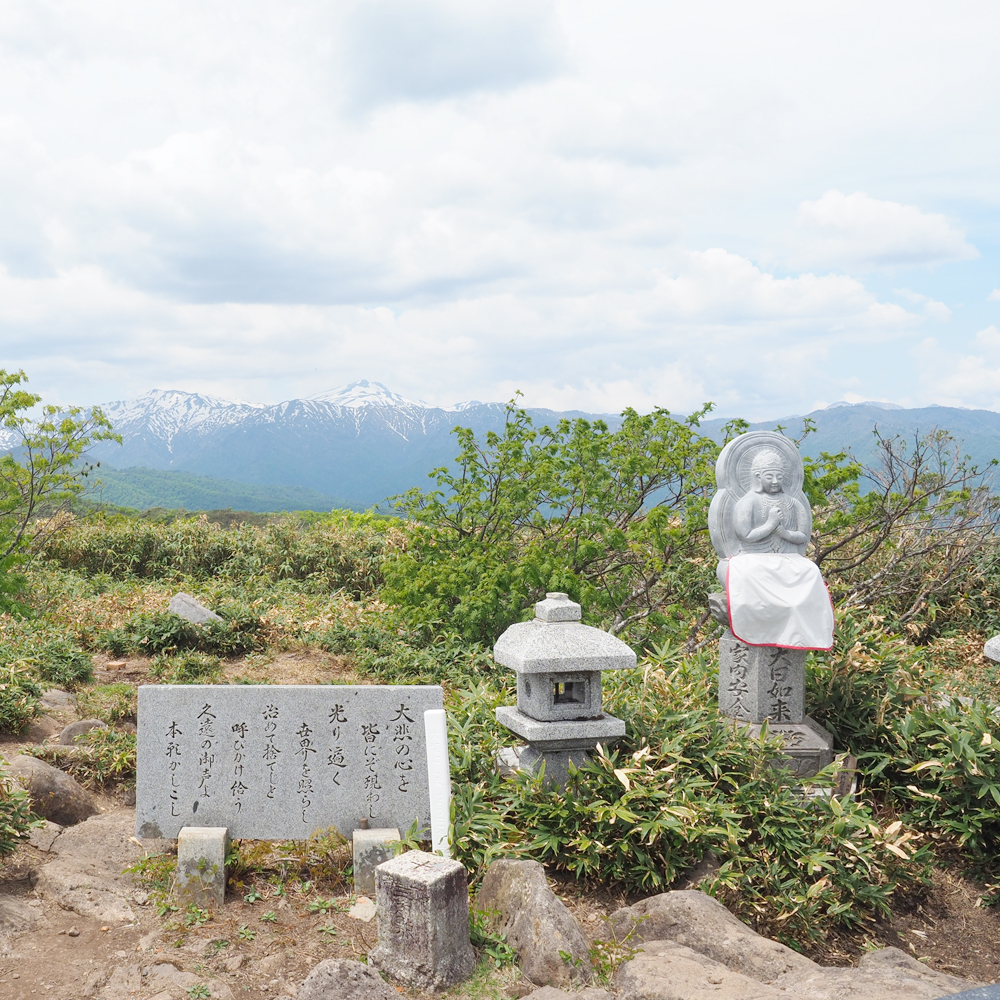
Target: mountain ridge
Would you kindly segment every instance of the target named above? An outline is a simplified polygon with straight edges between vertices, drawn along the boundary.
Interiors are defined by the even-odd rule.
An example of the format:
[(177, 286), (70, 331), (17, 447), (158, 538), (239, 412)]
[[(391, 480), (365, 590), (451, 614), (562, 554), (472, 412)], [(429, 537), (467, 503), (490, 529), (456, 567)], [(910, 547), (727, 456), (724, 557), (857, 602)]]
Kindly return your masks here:
[[(156, 492), (174, 498), (241, 496), (237, 483), (264, 490), (250, 494), (257, 510), (272, 497), (275, 509), (301, 509), (300, 503), (332, 500), (355, 507), (368, 507), (413, 486), (428, 487), (430, 471), (453, 463), (458, 449), (452, 430), (457, 426), (471, 427), (477, 436), (502, 431), (506, 412), (505, 404), (469, 401), (442, 408), (405, 398), (377, 382), (362, 380), (311, 397), (266, 404), (225, 400), (208, 394), (154, 389), (133, 400), (117, 400), (101, 406), (123, 438), (122, 446), (105, 441), (94, 446), (89, 455), (109, 470), (109, 494), (149, 497), (151, 506), (166, 506)], [(982, 469), (1000, 454), (1000, 415), (994, 411), (934, 406), (907, 409), (875, 400), (852, 404), (841, 400), (819, 411), (751, 423), (751, 429), (773, 429), (781, 424), (794, 437), (807, 418), (816, 426), (801, 444), (804, 455), (850, 450), (864, 464), (875, 459), (876, 442), (872, 431), (911, 438), (936, 427), (950, 431)], [(620, 415), (526, 408), (537, 425), (575, 417), (603, 420), (613, 427), (620, 423)], [(186, 495), (176, 479), (139, 475), (144, 470), (188, 474), (221, 483), (191, 483)], [(701, 421), (702, 431), (719, 439), (728, 418), (712, 417)], [(192, 501), (180, 505), (194, 509)]]

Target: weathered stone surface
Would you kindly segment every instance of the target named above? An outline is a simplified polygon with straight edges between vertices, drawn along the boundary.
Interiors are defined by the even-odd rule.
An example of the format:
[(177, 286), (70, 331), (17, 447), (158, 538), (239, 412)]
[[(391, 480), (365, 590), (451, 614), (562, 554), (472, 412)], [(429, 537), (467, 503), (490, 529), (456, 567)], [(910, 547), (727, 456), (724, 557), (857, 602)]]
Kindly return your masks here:
[(536, 618), (532, 621), (513, 624), (499, 637), (494, 647), (494, 657), (496, 662), (520, 673), (545, 673), (570, 670), (588, 671), (630, 668), (636, 665), (635, 652), (619, 639), (599, 629), (576, 622), (546, 622)]
[(467, 877), (464, 868), (459, 862), (421, 851), (410, 851), (380, 865), (376, 870), (376, 904), (379, 934), (378, 943), (368, 957), (369, 963), (397, 979), (422, 989), (444, 990), (466, 979), (475, 967), (475, 955), (470, 943)]
[(40, 702), (40, 707), (46, 711), (65, 711), (71, 709), (76, 703), (76, 697), (61, 689), (53, 688), (45, 691), (42, 696)]
[(768, 983), (739, 971), (733, 965), (754, 966), (740, 961), (721, 962), (674, 940), (649, 940), (635, 957), (621, 966), (613, 979), (621, 1000), (777, 1000), (794, 996), (797, 1000), (882, 1000), (894, 996), (915, 1000), (935, 1000), (976, 984), (931, 971), (894, 947), (864, 957), (858, 968), (831, 968), (819, 966), (799, 956), (803, 961)]
[(66, 773), (43, 761), (20, 753), (11, 762), (7, 769), (8, 773), (19, 779), (28, 790), (33, 810), (37, 815), (63, 826), (72, 826), (100, 812), (92, 795)]
[(896, 948), (887, 948), (869, 954), (862, 959), (858, 968), (818, 968), (813, 971), (798, 971), (786, 974), (775, 981), (774, 986), (784, 990), (784, 995), (800, 996), (812, 1000), (885, 1000), (889, 997), (904, 997), (908, 1000), (934, 1000), (980, 985), (975, 983), (949, 976), (928, 968)]
[(631, 934), (640, 941), (670, 941), (687, 947), (725, 966), (732, 971), (761, 982), (772, 982), (783, 974), (795, 970), (806, 972), (819, 968), (815, 963), (784, 945), (761, 936), (741, 922), (714, 898), (698, 890), (678, 890), (657, 895), (615, 912), (609, 920), (619, 942)]
[[(674, 941), (648, 941), (635, 957), (621, 965), (614, 977), (613, 984), (619, 992), (619, 1000), (777, 1000), (790, 997), (788, 993), (735, 971), (725, 965)], [(798, 1000), (802, 994), (791, 994)]]
[(42, 922), (44, 918), (39, 912), (25, 901), (19, 898), (0, 894), (0, 933), (12, 936), (32, 930)]
[(297, 1000), (398, 1000), (397, 992), (385, 982), (375, 970), (360, 962), (346, 959), (327, 959), (317, 964), (298, 990)]
[(94, 729), (99, 728), (108, 729), (106, 722), (96, 719), (86, 719), (71, 723), (64, 728), (60, 734), (58, 744), (67, 746), (74, 745), (80, 737)]
[(195, 624), (203, 624), (210, 621), (222, 621), (220, 616), (203, 605), (192, 596), (182, 591), (172, 597), (168, 607), (169, 612)]
[(530, 718), (543, 722), (570, 720), (583, 721), (602, 717), (602, 702), (601, 671), (571, 671), (535, 674), (517, 673), (517, 706), (519, 711)]
[(522, 1000), (613, 1000), (613, 994), (606, 990), (595, 987), (587, 987), (577, 990), (569, 991), (550, 986), (544, 986), (526, 995)]
[(625, 722), (605, 712), (600, 718), (583, 721), (539, 721), (529, 717), (513, 706), (500, 706), (494, 710), (497, 720), (508, 729), (542, 749), (568, 749), (588, 747), (593, 748), (597, 742), (616, 739), (625, 733)]
[[(541, 985), (567, 986), (586, 982), (589, 978), (589, 960), (587, 943), (576, 921), (549, 886), (543, 867), (537, 862), (501, 858), (490, 865), (475, 901), (476, 910), (487, 913), (518, 954), (523, 974), (532, 982)], [(571, 955), (571, 961), (564, 960), (559, 952)]]
[(48, 852), (52, 850), (56, 839), (63, 831), (63, 827), (46, 819), (43, 826), (32, 829), (29, 835), (29, 843), (38, 850)]
[(805, 717), (805, 651), (767, 646), (750, 646), (742, 642), (728, 630), (719, 640), (719, 706), (722, 713), (733, 718), (758, 724), (768, 720), (773, 723), (792, 724), (801, 723)]
[(135, 916), (130, 904), (134, 887), (131, 876), (122, 874), (124, 869), (134, 863), (143, 852), (131, 839), (133, 823), (130, 813), (113, 815), (98, 815), (63, 831), (53, 844), (53, 852), (58, 856), (40, 869), (35, 887), (38, 895), (56, 901), (62, 908), (112, 924), (134, 920)]
[(416, 819), (421, 827), (430, 828), (424, 711), (444, 707), (440, 686), (326, 685), (148, 685), (139, 687), (138, 710), (136, 830), (139, 837), (175, 837), (183, 825), (228, 827), (231, 838), (296, 839), (332, 826), (348, 837), (364, 817), (374, 826), (408, 829)]
[[(784, 758), (773, 762), (775, 767), (781, 767), (797, 777), (810, 777), (834, 761), (833, 736), (808, 714), (800, 724), (770, 724), (767, 731), (771, 737), (781, 737), (784, 743)], [(745, 724), (743, 728), (753, 736), (759, 738), (763, 725)]]
[(227, 829), (218, 827), (186, 827), (179, 831), (175, 894), (185, 905), (190, 903), (220, 912), (224, 904), (226, 881), (225, 859), (229, 840)]
[(394, 845), (401, 839), (397, 828), (376, 828), (372, 829), (358, 829), (353, 832), (352, 842), (353, 864), (353, 880), (356, 896), (375, 896), (375, 870), (381, 864), (391, 859), (395, 853)]
[(985, 643), (983, 652), (986, 657), (995, 661), (1000, 661), (1000, 634), (991, 638)]

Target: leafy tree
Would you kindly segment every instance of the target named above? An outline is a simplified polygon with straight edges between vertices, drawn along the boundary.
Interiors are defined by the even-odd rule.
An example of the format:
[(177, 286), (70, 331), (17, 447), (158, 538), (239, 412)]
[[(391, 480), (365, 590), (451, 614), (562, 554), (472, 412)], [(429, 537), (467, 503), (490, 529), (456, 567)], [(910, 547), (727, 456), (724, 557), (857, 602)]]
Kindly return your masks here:
[(48, 524), (35, 531), (36, 539), (54, 529), (57, 523), (53, 516), (68, 505), (84, 488), (86, 478), (95, 466), (83, 462), (87, 448), (96, 441), (121, 439), (112, 432), (111, 424), (99, 409), (44, 407), (34, 415), (29, 414), (41, 401), (40, 397), (19, 387), (27, 380), (23, 371), (10, 372), (0, 369), (0, 421), (8, 450), (0, 456), (0, 610), (15, 606), (14, 594), (18, 588), (18, 579), (12, 572), (14, 562), (25, 546), (29, 527), (43, 514), (49, 518)]
[[(502, 433), (490, 432), (481, 443), (469, 428), (455, 428), (461, 450), (454, 470), (439, 467), (432, 474), (439, 488), (427, 492), (415, 488), (391, 500), (412, 524), (409, 544), (386, 565), (387, 599), (403, 606), (411, 620), (427, 623), (446, 621), (468, 638), (490, 642), (547, 591), (565, 591), (582, 603), (589, 618), (617, 633), (655, 632), (680, 606), (703, 603), (715, 561), (706, 557), (708, 504), (713, 486), (718, 443), (698, 431), (709, 405), (680, 422), (660, 407), (645, 416), (625, 409), (619, 430), (611, 431), (603, 421), (562, 420), (554, 427), (535, 427), (530, 416), (511, 401)], [(735, 422), (726, 429), (730, 435), (746, 427)]]

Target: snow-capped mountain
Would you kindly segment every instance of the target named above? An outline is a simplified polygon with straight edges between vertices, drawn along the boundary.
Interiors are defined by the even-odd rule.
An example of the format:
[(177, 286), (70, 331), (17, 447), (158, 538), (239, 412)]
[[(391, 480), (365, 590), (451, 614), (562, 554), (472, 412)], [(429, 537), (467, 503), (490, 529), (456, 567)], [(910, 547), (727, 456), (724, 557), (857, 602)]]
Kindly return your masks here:
[[(427, 472), (454, 459), (456, 447), (451, 431), (458, 422), (482, 431), (501, 427), (505, 410), (503, 404), (470, 402), (445, 408), (407, 399), (375, 381), (361, 380), (305, 399), (294, 399), (271, 405), (229, 401), (206, 395), (172, 390), (153, 390), (136, 399), (100, 404), (124, 443), (97, 445), (91, 456), (116, 468), (140, 467), (189, 472), (250, 483), (301, 486), (368, 505), (415, 485), (426, 485)], [(551, 411), (536, 411), (550, 417)]]
[[(116, 469), (176, 471), (262, 487), (300, 488), (345, 503), (367, 507), (413, 486), (428, 487), (430, 470), (452, 463), (458, 451), (452, 431), (456, 426), (471, 427), (480, 438), (486, 431), (503, 429), (505, 405), (470, 401), (443, 408), (408, 399), (377, 382), (361, 380), (306, 399), (294, 399), (271, 405), (234, 401), (176, 390), (153, 390), (135, 399), (101, 404), (124, 444), (102, 443), (92, 449), (90, 457)], [(803, 448), (809, 455), (850, 449), (862, 462), (874, 459), (872, 427), (887, 435), (901, 434), (908, 440), (935, 427), (950, 430), (982, 468), (1000, 451), (1000, 414), (940, 406), (905, 410), (888, 403), (838, 403), (809, 415), (815, 426)], [(594, 415), (528, 409), (538, 426), (566, 417)], [(784, 417), (751, 425), (751, 429), (773, 429), (777, 423), (796, 431), (802, 417)], [(724, 417), (701, 421), (702, 433), (720, 434)], [(178, 505), (172, 500), (149, 496), (149, 504)], [(603, 415), (611, 427), (619, 418)]]

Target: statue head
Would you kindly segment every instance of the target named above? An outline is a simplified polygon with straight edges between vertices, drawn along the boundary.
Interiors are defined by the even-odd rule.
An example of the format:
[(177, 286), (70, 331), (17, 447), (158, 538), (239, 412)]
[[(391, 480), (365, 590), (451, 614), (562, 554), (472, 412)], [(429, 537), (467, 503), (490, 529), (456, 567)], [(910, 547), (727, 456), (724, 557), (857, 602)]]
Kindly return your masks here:
[(782, 492), (785, 473), (785, 462), (782, 456), (774, 449), (764, 448), (755, 455), (751, 465), (751, 481), (753, 490), (758, 493), (765, 492), (773, 494)]

